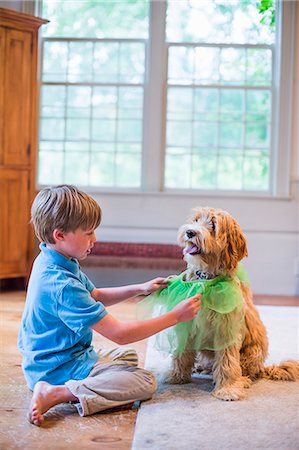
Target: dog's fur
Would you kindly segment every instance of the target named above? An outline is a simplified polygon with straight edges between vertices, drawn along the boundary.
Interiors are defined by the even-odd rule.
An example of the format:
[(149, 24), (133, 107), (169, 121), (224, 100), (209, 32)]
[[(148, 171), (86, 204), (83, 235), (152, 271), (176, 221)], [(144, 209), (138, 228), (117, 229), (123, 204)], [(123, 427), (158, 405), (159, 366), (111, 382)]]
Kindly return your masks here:
[[(252, 294), (248, 286), (241, 283), (244, 303), (245, 329), (237, 344), (220, 351), (186, 351), (181, 355), (173, 357), (172, 371), (168, 378), (168, 382), (175, 383), (185, 383), (190, 382), (193, 370), (204, 373), (212, 372), (215, 385), (213, 396), (223, 400), (237, 400), (245, 397), (245, 391), (256, 378), (268, 378), (278, 380), (294, 380), (299, 379), (299, 362), (289, 361), (276, 365), (265, 367), (264, 362), (268, 354), (268, 342), (266, 330), (252, 301)], [(219, 275), (224, 276), (230, 275), (233, 277), (239, 263), (247, 254), (246, 239), (237, 221), (225, 211), (207, 207), (194, 209), (189, 221), (180, 228), (178, 236), (179, 245), (184, 248), (184, 258), (187, 264), (186, 281), (202, 278), (214, 278)]]

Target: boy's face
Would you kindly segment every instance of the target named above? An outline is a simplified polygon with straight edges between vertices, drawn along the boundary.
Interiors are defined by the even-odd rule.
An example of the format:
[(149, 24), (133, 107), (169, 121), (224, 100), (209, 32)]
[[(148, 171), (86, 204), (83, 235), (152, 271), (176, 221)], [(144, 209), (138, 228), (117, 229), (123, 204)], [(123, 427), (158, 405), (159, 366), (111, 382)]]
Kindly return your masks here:
[(90, 252), (96, 240), (95, 230), (86, 230), (78, 229), (73, 232), (69, 232), (65, 233), (57, 230), (56, 237), (54, 231), (54, 236), (56, 243), (54, 247), (57, 251), (61, 253), (68, 258), (85, 259)]

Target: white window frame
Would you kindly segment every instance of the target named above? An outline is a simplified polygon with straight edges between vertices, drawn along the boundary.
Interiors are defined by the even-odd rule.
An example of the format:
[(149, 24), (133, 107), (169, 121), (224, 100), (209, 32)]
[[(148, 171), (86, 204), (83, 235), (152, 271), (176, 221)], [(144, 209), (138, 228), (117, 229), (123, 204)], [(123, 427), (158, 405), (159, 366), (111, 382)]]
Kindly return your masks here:
[(211, 196), (229, 196), (288, 197), (290, 192), (291, 125), (293, 62), (295, 2), (287, 1), (276, 1), (276, 26), (278, 30), (273, 51), (272, 114), (271, 137), (270, 174), (270, 192), (260, 191), (222, 190), (164, 189), (164, 162), (166, 143), (166, 114), (167, 80), (167, 58), (169, 43), (165, 41), (166, 29), (166, 14), (167, 0), (160, 1), (152, 1), (150, 7), (150, 36), (148, 56), (148, 77), (149, 83), (146, 91), (144, 131), (143, 178), (143, 189), (147, 191), (180, 194), (178, 193)]
[[(102, 38), (78, 38), (72, 37), (68, 38), (62, 37), (46, 37), (42, 39), (41, 51), (43, 56), (45, 43), (51, 43), (55, 42), (60, 43), (68, 43), (68, 59), (69, 57), (69, 45), (73, 43), (91, 43), (93, 47), (92, 53), (94, 54), (94, 47), (98, 43), (113, 43), (119, 45), (129, 43), (135, 43), (142, 44), (144, 48), (145, 61), (146, 61), (147, 43), (145, 39), (134, 39), (126, 38), (128, 39)], [(78, 86), (89, 87), (92, 93), (94, 88), (99, 87), (114, 87), (118, 93), (119, 88), (127, 87), (129, 88), (134, 87), (141, 88), (143, 91), (143, 105), (144, 103), (144, 92), (145, 76), (144, 74), (142, 82), (137, 83), (137, 82), (132, 83), (124, 82), (95, 82), (79, 81), (71, 82), (66, 79), (65, 81), (45, 81), (41, 80), (41, 86), (62, 86), (66, 87), (66, 93), (69, 86)], [(103, 144), (107, 143), (116, 145), (118, 141), (114, 135), (114, 140), (109, 141), (101, 140)], [(64, 119), (66, 125), (68, 117), (66, 112), (67, 106), (67, 93), (66, 95), (66, 99), (64, 115), (63, 119)], [(105, 188), (106, 187), (101, 187), (100, 189), (116, 191), (121, 188), (119, 186)], [(91, 150), (89, 150), (88, 155), (89, 159), (88, 164), (88, 171), (90, 170), (91, 162)], [(91, 127), (93, 107), (90, 103), (90, 127)], [(142, 162), (143, 139), (143, 135), (140, 142), (141, 146), (141, 160)], [(65, 173), (65, 167), (66, 151), (63, 152), (64, 165), (63, 169)], [(115, 118), (116, 129), (119, 123), (118, 113)], [(80, 186), (85, 189), (94, 189), (94, 186)], [(91, 142), (97, 142), (94, 140), (85, 140), (91, 148)], [(56, 140), (66, 143), (67, 139), (60, 139)], [(126, 188), (133, 191), (140, 188)], [(132, 142), (127, 141), (125, 143), (134, 144), (137, 142)], [(113, 179), (115, 179), (115, 170), (114, 168)], [(116, 152), (113, 152), (114, 156), (116, 156)], [(41, 110), (42, 104), (39, 109)]]
[(166, 145), (166, 113), (167, 91), (167, 59), (169, 43), (166, 42), (166, 16), (167, 0), (151, 0), (149, 15), (149, 34), (148, 47), (146, 51), (146, 66), (144, 99), (142, 169), (141, 178), (141, 188), (104, 188), (86, 187), (85, 190), (91, 193), (110, 192), (114, 194), (120, 193), (155, 194), (168, 196), (179, 195), (203, 195), (207, 197), (267, 197), (284, 198), (290, 195), (291, 126), (292, 122), (292, 92), (293, 70), (294, 27), (296, 2), (276, 0), (276, 26), (278, 30), (273, 55), (272, 117), (271, 134), (270, 177), (270, 192), (260, 191), (224, 190), (168, 189), (164, 188), (164, 169)]

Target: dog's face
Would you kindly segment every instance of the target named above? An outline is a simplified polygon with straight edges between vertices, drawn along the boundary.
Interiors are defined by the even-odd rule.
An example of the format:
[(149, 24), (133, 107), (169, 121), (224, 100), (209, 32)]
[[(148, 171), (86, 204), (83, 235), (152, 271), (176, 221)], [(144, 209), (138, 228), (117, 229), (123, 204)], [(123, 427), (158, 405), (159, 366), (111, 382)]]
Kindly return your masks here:
[(179, 245), (184, 248), (184, 258), (189, 267), (210, 271), (215, 274), (224, 274), (233, 271), (241, 260), (247, 255), (246, 239), (238, 223), (230, 214), (222, 210), (205, 207), (203, 208), (195, 208), (188, 222), (179, 229), (178, 238)]

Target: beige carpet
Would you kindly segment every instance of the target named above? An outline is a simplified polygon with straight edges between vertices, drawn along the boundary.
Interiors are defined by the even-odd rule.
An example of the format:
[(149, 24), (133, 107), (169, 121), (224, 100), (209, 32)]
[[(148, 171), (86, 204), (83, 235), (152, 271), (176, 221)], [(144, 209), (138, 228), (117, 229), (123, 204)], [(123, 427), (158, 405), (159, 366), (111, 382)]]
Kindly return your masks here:
[[(143, 404), (138, 415), (132, 450), (202, 450), (257, 450), (262, 449), (299, 450), (299, 382), (278, 382), (263, 380), (256, 382), (248, 391), (248, 396), (246, 400), (235, 402), (223, 402), (211, 396), (213, 385), (210, 377), (196, 376), (189, 385), (171, 386), (160, 382), (158, 391), (152, 400)], [(260, 306), (259, 310), (267, 328), (270, 344), (270, 354), (268, 362), (278, 362), (283, 359), (299, 358), (298, 330), (299, 326), (299, 308), (291, 307), (278, 307)], [(146, 363), (147, 368), (154, 371), (158, 376), (169, 366), (169, 360), (165, 359), (149, 345)]]

